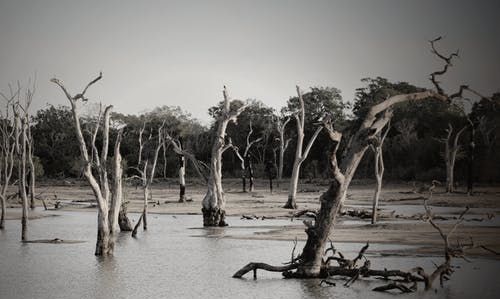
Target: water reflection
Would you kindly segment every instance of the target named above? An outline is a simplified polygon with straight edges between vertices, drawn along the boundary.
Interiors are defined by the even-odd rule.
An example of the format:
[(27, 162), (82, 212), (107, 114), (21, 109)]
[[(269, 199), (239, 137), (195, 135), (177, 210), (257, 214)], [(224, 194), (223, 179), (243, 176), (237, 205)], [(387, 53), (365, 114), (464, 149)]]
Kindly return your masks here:
[(94, 283), (95, 287), (94, 290), (94, 294), (95, 298), (106, 298), (110, 293), (109, 291), (111, 286), (119, 285), (119, 279), (117, 271), (117, 263), (115, 257), (96, 257), (95, 269), (95, 279)]

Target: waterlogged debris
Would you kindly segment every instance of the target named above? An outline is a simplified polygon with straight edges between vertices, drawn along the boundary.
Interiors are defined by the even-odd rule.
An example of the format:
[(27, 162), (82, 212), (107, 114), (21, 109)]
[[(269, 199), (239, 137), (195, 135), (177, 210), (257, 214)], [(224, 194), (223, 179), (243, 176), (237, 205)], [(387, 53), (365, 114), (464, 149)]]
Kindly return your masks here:
[(83, 243), (87, 241), (77, 240), (65, 240), (57, 238), (53, 238), (55, 239), (46, 239), (30, 240), (21, 241), (24, 243), (33, 243), (52, 244), (74, 244)]

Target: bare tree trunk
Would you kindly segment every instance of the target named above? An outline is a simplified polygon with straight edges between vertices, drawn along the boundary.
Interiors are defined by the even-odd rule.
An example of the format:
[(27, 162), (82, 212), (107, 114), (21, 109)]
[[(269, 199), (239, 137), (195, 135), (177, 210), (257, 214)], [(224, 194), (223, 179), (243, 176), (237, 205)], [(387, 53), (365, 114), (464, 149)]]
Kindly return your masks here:
[(138, 229), (142, 222), (143, 216), (144, 218), (144, 213), (141, 213), (140, 219), (139, 217), (137, 224), (134, 227), (132, 231), (132, 237), (136, 237), (136, 236)]
[(29, 184), (30, 204), (30, 208), (33, 209), (35, 208), (35, 192), (36, 176), (36, 172), (35, 165), (33, 160), (34, 146), (34, 142), (33, 138), (29, 124), (28, 123), (27, 132), (27, 139), (28, 150), (27, 148), (29, 167), (29, 174), (30, 174), (29, 178), (30, 180)]
[(104, 255), (108, 255), (113, 253), (114, 244), (114, 240), (111, 238), (109, 228), (108, 212), (107, 209), (102, 209), (98, 211), (98, 224), (97, 237), (95, 255), (99, 256)]
[(447, 135), (446, 139), (442, 140), (445, 144), (445, 153), (446, 175), (446, 192), (449, 193), (454, 192), (454, 168), (456, 160), (457, 153), (460, 149), (460, 145), (458, 145), (458, 141), (461, 135), (465, 130), (467, 126), (465, 126), (457, 132), (452, 141), (453, 128), (451, 124), (448, 124)]
[(180, 155), (179, 158), (179, 181), (180, 191), (179, 198), (179, 202), (185, 202), (186, 200), (185, 191), (186, 187), (185, 182), (185, 159), (184, 155)]
[(391, 127), (390, 122), (387, 124), (387, 128), (381, 137), (376, 136), (375, 142), (371, 146), (374, 152), (376, 185), (373, 201), (372, 212), (371, 223), (375, 224), (377, 220), (378, 208), (378, 204), (382, 186), (382, 181), (385, 168), (384, 166), (383, 151), (383, 145), (386, 137)]
[[(15, 143), (18, 173), (18, 190), (22, 201), (21, 232), (21, 240), (26, 242), (27, 238), (28, 212), (28, 202), (26, 178), (27, 144), (28, 143), (27, 136), (27, 126), (29, 126), (29, 120), (28, 109), (31, 103), (31, 93), (29, 89), (28, 91), (26, 100), (23, 106), (19, 97), (12, 107), (14, 116)], [(19, 86), (17, 90), (21, 90)]]
[(317, 128), (315, 132), (309, 141), (303, 153), (304, 128), (305, 124), (305, 111), (303, 98), (299, 87), (296, 86), (300, 107), (299, 114), (295, 115), (297, 126), (297, 144), (295, 158), (293, 166), (292, 175), (290, 181), (288, 200), (284, 207), (288, 209), (297, 209), (296, 198), (298, 182), (300, 175), (300, 169), (301, 165), (306, 159), (313, 144), (320, 132), (322, 128), (321, 126)]
[(244, 157), (243, 158), (239, 152), (239, 148), (235, 146), (232, 147), (236, 155), (240, 161), (240, 167), (242, 183), (242, 192), (245, 193), (247, 192), (246, 185), (246, 160)]
[(110, 209), (108, 213), (109, 221), (109, 227), (111, 243), (111, 252), (113, 252), (114, 248), (115, 233), (116, 233), (119, 227), (119, 222), (120, 212), (122, 209), (123, 195), (122, 190), (122, 180), (123, 174), (122, 161), (122, 157), (120, 152), (120, 148), (122, 136), (122, 131), (120, 130), (117, 136), (114, 148), (113, 167), (114, 171), (113, 180), (113, 187), (111, 197), (111, 202)]
[(149, 191), (149, 187), (147, 186), (143, 189), (144, 195), (144, 199), (143, 216), (143, 230), (147, 230), (147, 221), (148, 207)]
[(254, 190), (254, 180), (252, 162), (249, 154), (247, 154), (246, 158), (245, 156), (246, 161), (246, 165), (249, 178), (249, 192), (253, 192)]
[(202, 202), (202, 209), (204, 226), (226, 226), (225, 217), (225, 199), (222, 184), (222, 153), (233, 145), (231, 143), (227, 145), (225, 143), (226, 128), (230, 121), (235, 121), (240, 113), (245, 109), (247, 105), (245, 105), (235, 110), (230, 110), (230, 100), (225, 86), (223, 91), (224, 101), (222, 112), (218, 120), (218, 126), (214, 140), (211, 155), (210, 166), (209, 164), (210, 171), (207, 188), (207, 192)]
[(381, 191), (382, 183), (383, 171), (384, 173), (383, 166), (383, 160), (382, 155), (378, 149), (375, 155), (375, 166), (376, 186), (374, 195), (373, 200), (372, 211), (371, 224), (375, 224), (377, 220), (378, 208), (378, 204)]
[(298, 162), (294, 162), (294, 165), (290, 179), (289, 192), (288, 196), (288, 200), (284, 208), (293, 209), (297, 209), (296, 198), (298, 184), (299, 176), (300, 166)]
[(132, 225), (127, 215), (127, 209), (125, 205), (123, 203), (120, 209), (118, 218), (118, 222), (120, 229), (120, 231), (124, 232), (128, 231), (132, 231)]
[(0, 229), (4, 229), (5, 227), (5, 223), (6, 207), (6, 203), (5, 196), (1, 195), (0, 194), (1, 212), (0, 225)]
[(292, 118), (287, 118), (284, 121), (278, 120), (277, 124), (277, 128), (279, 135), (279, 140), (280, 144), (279, 149), (279, 154), (278, 175), (278, 182), (282, 181), (283, 176), (284, 154), (289, 145), (290, 139), (285, 140), (285, 136), (284, 135), (286, 126), (291, 119)]
[(335, 223), (335, 219), (343, 203), (348, 187), (361, 160), (372, 139), (382, 130), (389, 121), (392, 116), (392, 112), (391, 108), (393, 105), (411, 100), (422, 100), (434, 97), (446, 102), (447, 98), (437, 93), (430, 91), (425, 91), (412, 94), (405, 94), (393, 96), (382, 102), (371, 107), (360, 128), (355, 134), (346, 151), (346, 155), (340, 167), (337, 166), (336, 152), (342, 136), (340, 132), (334, 131), (331, 125), (325, 125), (331, 139), (335, 145), (331, 158), (331, 162), (333, 175), (333, 179), (328, 190), (320, 197), (320, 208), (314, 224), (305, 222), (307, 227), (306, 232), (308, 237), (301, 255), (301, 261), (294, 276), (301, 277), (318, 277), (322, 269), (322, 259), (327, 241)]
[[(165, 120), (158, 129), (157, 144), (154, 153), (153, 161), (148, 174), (148, 160), (145, 161), (142, 171), (137, 168), (141, 174), (141, 178), (144, 198), (143, 213), (142, 221), (143, 225), (143, 230), (147, 230), (147, 226), (148, 224), (147, 220), (148, 208), (148, 200), (150, 199), (151, 191), (151, 187), (154, 179), (157, 162), (160, 149), (162, 148), (164, 143), (163, 140), (162, 130), (165, 123)], [(139, 143), (141, 147), (143, 146), (142, 139), (142, 133), (144, 129), (144, 125), (139, 136)]]
[(246, 146), (242, 156), (240, 153), (238, 147), (233, 145), (232, 148), (240, 161), (240, 165), (242, 181), (242, 186), (243, 192), (247, 192), (246, 187), (246, 174), (248, 174), (249, 182), (250, 183), (249, 187), (249, 191), (253, 193), (254, 187), (254, 180), (253, 175), (252, 162), (250, 158), (250, 150), (253, 145), (263, 140), (264, 138), (260, 137), (254, 140), (250, 141), (250, 138), (253, 132), (252, 122), (250, 120), (249, 127), (249, 132), (246, 138)]
[(20, 158), (21, 160), (18, 165), (21, 168), (19, 172), (20, 176), (19, 182), (20, 184), (19, 188), (21, 193), (22, 205), (22, 216), (21, 220), (22, 226), (22, 234), (21, 240), (26, 242), (27, 238), (28, 212), (28, 199), (26, 191), (26, 134), (26, 130), (25, 125), (23, 121), (21, 135), (21, 154)]
[(467, 194), (470, 196), (474, 195), (473, 194), (473, 183), (474, 179), (473, 175), (474, 163), (475, 138), (475, 128), (474, 124), (468, 116), (468, 118), (470, 131), (470, 138), (468, 146), (468, 164), (467, 169), (468, 167), (467, 174)]
[(6, 203), (6, 198), (7, 190), (10, 184), (10, 180), (13, 172), (13, 168), (15, 163), (14, 156), (16, 148), (15, 139), (15, 134), (17, 134), (16, 127), (17, 117), (15, 116), (12, 118), (10, 114), (11, 108), (14, 108), (16, 104), (16, 97), (19, 97), (20, 89), (18, 85), (18, 89), (15, 93), (12, 89), (9, 98), (2, 93), (0, 95), (5, 101), (5, 107), (4, 111), (0, 111), (0, 117), (2, 120), (0, 123), (0, 132), (1, 136), (0, 143), (0, 202), (1, 206), (0, 229), (5, 229)]
[(142, 154), (144, 146), (143, 139), (142, 137), (144, 133), (146, 124), (146, 120), (145, 122), (144, 120), (143, 125), (139, 131), (139, 146), (138, 161), (138, 165), (140, 165), (142, 161)]
[[(194, 155), (183, 149), (180, 141), (174, 139), (165, 132), (165, 136), (163, 136), (163, 140), (166, 141), (168, 140), (173, 147), (174, 152), (180, 156), (184, 157), (184, 172), (179, 172), (179, 179), (182, 186), (183, 180), (185, 185), (185, 180), (181, 179), (185, 176), (185, 157), (192, 162), (194, 168), (199, 176), (203, 181), (208, 182), (208, 178), (203, 174), (201, 169), (202, 163), (197, 160)], [(181, 187), (181, 196), (185, 196), (185, 186), (183, 190)]]
[(448, 158), (446, 161), (446, 191), (447, 193), (451, 193), (455, 191), (454, 184), (454, 161)]
[[(328, 190), (320, 197), (320, 209), (317, 215), (315, 224), (304, 222), (307, 226), (306, 230), (307, 240), (301, 255), (302, 264), (298, 267), (296, 275), (303, 277), (317, 277), (321, 274), (322, 260), (328, 238), (335, 222), (336, 217), (340, 208), (344, 189), (348, 187), (344, 174), (342, 174), (338, 166), (336, 155), (342, 136), (342, 134), (333, 130), (332, 124), (325, 122), (325, 126), (334, 145), (330, 160), (333, 174), (333, 179)], [(356, 150), (363, 150), (362, 148)]]
[(35, 209), (35, 181), (36, 183), (35, 175), (34, 170), (35, 172), (35, 167), (33, 162), (32, 157), (27, 160), (29, 160), (29, 164), (30, 172), (29, 171), (30, 176), (29, 177), (30, 181), (28, 185), (29, 186), (30, 202), (30, 207), (31, 209)]
[(167, 178), (167, 153), (166, 155), (167, 149), (167, 142), (166, 144), (165, 139), (162, 140), (163, 144), (163, 148), (162, 146), (163, 152), (162, 150), (163, 156), (163, 177), (165, 180), (166, 182)]

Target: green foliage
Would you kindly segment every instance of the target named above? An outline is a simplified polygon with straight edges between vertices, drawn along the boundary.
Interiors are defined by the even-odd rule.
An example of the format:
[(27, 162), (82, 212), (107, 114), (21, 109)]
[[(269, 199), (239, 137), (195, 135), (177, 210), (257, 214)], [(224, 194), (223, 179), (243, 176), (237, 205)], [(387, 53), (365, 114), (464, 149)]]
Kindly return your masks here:
[(40, 161), (42, 161), (39, 157), (35, 156), (33, 156), (33, 161), (35, 169), (35, 176), (36, 178), (40, 178), (44, 176), (45, 174), (45, 173), (42, 162)]
[[(407, 180), (444, 179), (444, 162), (442, 156), (444, 145), (440, 140), (446, 136), (446, 129), (450, 123), (456, 131), (469, 124), (461, 107), (433, 99), (425, 101), (407, 102), (396, 106), (391, 123), (392, 127), (384, 144), (385, 174), (386, 179)], [(208, 110), (214, 121), (208, 129), (179, 107), (164, 106), (155, 108), (150, 112), (137, 115), (112, 114), (112, 119), (109, 154), (113, 155), (113, 148), (118, 128), (124, 127), (121, 151), (127, 176), (135, 173), (132, 167), (137, 166), (139, 148), (138, 135), (145, 122), (143, 159), (151, 158), (157, 143), (157, 129), (165, 121), (164, 129), (171, 136), (181, 141), (184, 148), (194, 153), (199, 160), (207, 162), (210, 158), (214, 132), (222, 106), (222, 102)], [(378, 77), (362, 79), (363, 86), (357, 89), (351, 118), (347, 117), (348, 104), (344, 102), (338, 89), (331, 87), (316, 87), (303, 94), (305, 105), (305, 143), (307, 143), (322, 118), (328, 114), (332, 116), (336, 128), (344, 132), (339, 155), (371, 106), (393, 95), (417, 92), (423, 89), (404, 82), (391, 82), (386, 79)], [(76, 139), (72, 114), (69, 108), (62, 106), (47, 106), (32, 117), (32, 132), (35, 143), (35, 162), (38, 176), (55, 177), (80, 177), (82, 168), (79, 146)], [(250, 152), (256, 178), (266, 178), (265, 165), (273, 164), (278, 143), (275, 122), (278, 117), (291, 117), (298, 109), (298, 97), (291, 97), (278, 115), (274, 109), (257, 100), (248, 100), (249, 105), (239, 116), (237, 122), (229, 124), (226, 133), (240, 150), (244, 150), (251, 122), (253, 131), (251, 140), (262, 137), (262, 141), (254, 145)], [(500, 160), (500, 94), (496, 94), (490, 99), (483, 99), (473, 105), (470, 116), (475, 128), (475, 157), (474, 172), (477, 180), (494, 182), (500, 180), (500, 171), (497, 166)], [(321, 133), (303, 166), (302, 178), (311, 179), (329, 175), (329, 153), (331, 144), (326, 134)], [(178, 157), (167, 143), (166, 152), (160, 151), (156, 175), (173, 177), (177, 176)], [(285, 155), (284, 176), (289, 175), (294, 160), (296, 124), (294, 118), (287, 124), (285, 135), (292, 140)], [(223, 157), (224, 174), (228, 176), (239, 176), (239, 161), (230, 149)], [(368, 151), (356, 173), (356, 178), (373, 178), (373, 155)], [(95, 127), (96, 116), (85, 116), (81, 120), (85, 140), (90, 141), (90, 133)], [(456, 173), (457, 180), (464, 180), (467, 159), (457, 160)], [(469, 127), (459, 141), (465, 153), (471, 136)], [(187, 176), (195, 176), (192, 166), (187, 163)], [(232, 104), (232, 109), (239, 107), (245, 102), (236, 100)], [(99, 149), (102, 145), (102, 137), (99, 133), (96, 144)]]
[[(321, 125), (320, 121), (327, 116), (332, 118), (334, 125), (337, 130), (342, 130), (345, 126), (347, 122), (347, 117), (346, 110), (350, 107), (349, 103), (343, 101), (340, 90), (334, 87), (312, 87), (309, 91), (302, 94), (304, 102), (305, 113), (304, 144), (306, 144), (318, 126)], [(314, 175), (327, 171), (329, 166), (329, 157), (327, 152), (330, 146), (330, 140), (326, 134), (321, 133), (317, 138), (313, 146), (307, 159), (303, 164), (303, 169), (307, 170), (317, 165), (318, 169), (313, 170)], [(280, 111), (285, 115), (290, 115), (298, 112), (299, 108), (299, 101), (297, 96), (289, 98), (285, 107)], [(289, 150), (286, 155), (287, 161), (293, 161), (296, 138), (293, 138)], [(296, 122), (293, 118), (287, 128), (288, 136), (295, 134), (296, 130)], [(284, 173), (287, 174), (291, 172), (292, 168), (292, 163), (285, 163)]]
[(498, 167), (500, 159), (500, 93), (496, 93), (489, 99), (482, 99), (473, 105), (470, 117), (474, 124), (475, 129), (474, 150), (475, 159), (474, 168), (474, 172), (476, 175), (476, 180), (486, 181), (491, 183), (500, 181), (500, 168)]
[[(463, 109), (456, 105), (452, 105), (436, 99), (430, 99), (425, 101), (411, 101), (400, 104), (395, 107), (391, 123), (392, 127), (384, 146), (384, 153), (387, 178), (410, 180), (423, 179), (428, 176), (435, 175), (434, 179), (442, 179), (444, 172), (444, 162), (442, 156), (444, 145), (440, 140), (445, 137), (448, 124), (452, 124), (456, 132), (467, 124)], [(366, 86), (357, 89), (353, 110), (354, 118), (350, 126), (352, 133), (358, 128), (370, 107), (393, 95), (419, 92), (425, 89), (417, 87), (405, 82), (391, 82), (384, 78), (379, 77), (375, 78), (366, 78), (361, 80)], [(357, 174), (358, 177), (371, 177), (373, 172), (373, 156), (369, 154), (364, 157)]]
[[(340, 89), (332, 87), (312, 87), (310, 91), (303, 94), (302, 97), (304, 101), (306, 130), (310, 130), (320, 120), (327, 115), (330, 115), (334, 121), (336, 125), (343, 124), (346, 118), (345, 110), (349, 107), (348, 103), (343, 102)], [(282, 113), (287, 114), (291, 114), (295, 113), (300, 109), (298, 97), (292, 97), (287, 101), (287, 105), (282, 109)]]
[(40, 157), (40, 161), (43, 167), (45, 175), (49, 177), (65, 177), (70, 175), (70, 170), (75, 161), (79, 161), (80, 155), (78, 144), (74, 130), (74, 126), (71, 112), (68, 107), (62, 106), (57, 106), (49, 105), (47, 108), (38, 110), (36, 115), (32, 117), (33, 124), (32, 133), (35, 143), (34, 151), (35, 156)]
[[(273, 140), (273, 121), (275, 117), (274, 109), (267, 106), (261, 101), (251, 99), (247, 101), (248, 105), (238, 117), (236, 123), (229, 123), (225, 134), (232, 139), (233, 144), (240, 148), (240, 152), (245, 151), (247, 136), (250, 130), (250, 123), (253, 131), (250, 140), (254, 140), (258, 138), (262, 138), (261, 142), (254, 144), (250, 151), (250, 157), (254, 163), (258, 163), (263, 164), (268, 158)], [(218, 105), (210, 108), (208, 113), (215, 119), (210, 130), (212, 136), (218, 125), (217, 121), (222, 110), (222, 100)], [(234, 156), (234, 152), (224, 154), (223, 164), (226, 169), (238, 168), (239, 162)], [(241, 107), (244, 103), (238, 99), (231, 102), (231, 110)]]

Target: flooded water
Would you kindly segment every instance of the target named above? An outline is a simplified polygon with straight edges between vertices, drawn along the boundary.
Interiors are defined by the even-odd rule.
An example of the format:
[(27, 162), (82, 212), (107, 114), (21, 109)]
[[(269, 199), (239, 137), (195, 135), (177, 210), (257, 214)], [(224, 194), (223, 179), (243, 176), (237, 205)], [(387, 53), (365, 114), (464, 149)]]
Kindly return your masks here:
[[(343, 287), (340, 280), (335, 287), (319, 286), (319, 280), (284, 280), (279, 273), (258, 272), (258, 280), (231, 278), (233, 273), (250, 261), (260, 261), (278, 265), (289, 259), (292, 243), (283, 241), (256, 241), (227, 238), (223, 236), (239, 236), (256, 231), (245, 227), (259, 225), (287, 225), (289, 221), (272, 220), (247, 222), (231, 217), (228, 222), (234, 227), (211, 229), (201, 229), (201, 216), (150, 215), (148, 232), (140, 231), (136, 240), (128, 234), (120, 234), (114, 258), (103, 259), (93, 256), (95, 242), (96, 214), (89, 212), (50, 212), (59, 215), (30, 221), (29, 239), (52, 239), (81, 240), (86, 242), (73, 244), (24, 244), (20, 242), (20, 221), (7, 221), (6, 230), (0, 233), (0, 298), (236, 298), (363, 298), (391, 298), (391, 295), (372, 292), (371, 289), (384, 283), (376, 280), (357, 282), (349, 288)], [(445, 287), (424, 294), (422, 291), (397, 298), (420, 298), (424, 295), (428, 298), (497, 298), (500, 293), (499, 261), (476, 259), (471, 264), (457, 260), (459, 267)], [(433, 270), (432, 261), (440, 262), (441, 258), (435, 257), (426, 259), (405, 257), (389, 258), (373, 257), (372, 262), (373, 268), (399, 268), (405, 271), (419, 264)], [(347, 255), (354, 255), (359, 248), (360, 244), (336, 244)], [(391, 247), (373, 244), (372, 249), (382, 249)]]

